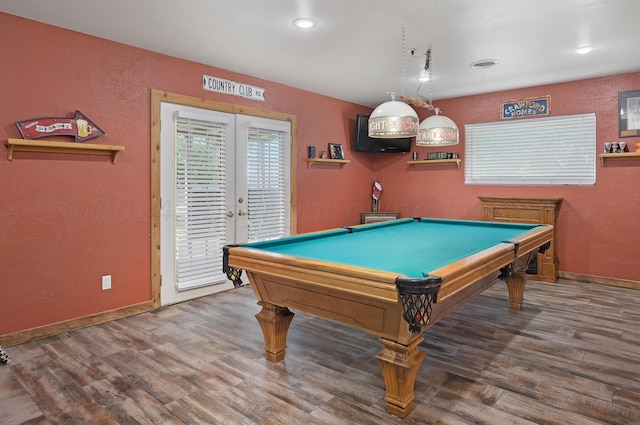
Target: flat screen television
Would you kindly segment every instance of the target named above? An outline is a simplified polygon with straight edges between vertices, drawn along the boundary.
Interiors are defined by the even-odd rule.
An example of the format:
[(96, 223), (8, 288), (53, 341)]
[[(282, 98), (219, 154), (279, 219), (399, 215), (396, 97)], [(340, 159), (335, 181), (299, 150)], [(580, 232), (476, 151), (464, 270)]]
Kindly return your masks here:
[(412, 138), (396, 138), (392, 139), (380, 138), (370, 138), (368, 135), (368, 123), (369, 115), (365, 114), (358, 114), (356, 118), (355, 151), (359, 152), (380, 153), (410, 152), (411, 144)]

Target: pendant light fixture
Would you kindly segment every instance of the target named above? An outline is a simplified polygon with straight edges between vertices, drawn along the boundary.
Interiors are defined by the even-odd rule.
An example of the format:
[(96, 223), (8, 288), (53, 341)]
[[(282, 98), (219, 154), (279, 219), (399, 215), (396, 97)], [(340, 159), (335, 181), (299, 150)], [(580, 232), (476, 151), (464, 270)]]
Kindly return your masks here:
[(458, 128), (454, 121), (447, 117), (439, 114), (441, 110), (437, 107), (434, 109), (435, 115), (429, 117), (422, 121), (419, 126), (416, 142), (417, 146), (441, 146), (454, 145), (459, 143)]
[(379, 105), (372, 113), (369, 118), (368, 125), (368, 131), (369, 137), (376, 138), (403, 138), (416, 136), (419, 122), (418, 115), (414, 109), (404, 102), (395, 100), (395, 93), (391, 93), (391, 100)]
[(427, 118), (420, 123), (416, 140), (416, 146), (441, 146), (454, 145), (459, 143), (458, 127), (451, 119), (440, 114), (440, 109), (432, 106), (432, 78), (431, 71), (432, 66), (431, 51), (431, 44), (426, 53), (426, 58), (424, 71), (429, 75), (429, 100), (428, 104), (434, 109), (435, 115)]
[[(418, 125), (419, 121), (417, 113), (414, 109), (404, 102), (395, 100), (395, 93), (391, 93), (391, 100), (381, 104), (371, 113), (368, 123), (368, 131), (369, 137), (376, 138), (394, 138), (413, 137), (417, 135)], [(404, 23), (402, 26), (402, 91), (404, 95), (404, 82), (406, 55)]]

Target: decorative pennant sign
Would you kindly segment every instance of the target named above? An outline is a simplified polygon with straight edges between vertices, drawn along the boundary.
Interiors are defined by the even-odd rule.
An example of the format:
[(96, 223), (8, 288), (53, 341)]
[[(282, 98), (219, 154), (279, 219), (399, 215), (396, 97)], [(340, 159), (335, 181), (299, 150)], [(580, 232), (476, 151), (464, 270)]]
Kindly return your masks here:
[(531, 98), (506, 102), (502, 102), (501, 119), (519, 118), (534, 116), (548, 115), (550, 111), (550, 95), (537, 98)]
[(265, 102), (265, 89), (259, 87), (246, 85), (241, 83), (206, 75), (203, 75), (203, 89), (209, 91), (227, 94)]
[(76, 142), (82, 142), (86, 140), (101, 136), (105, 134), (99, 127), (77, 109), (73, 118), (63, 117), (47, 117), (32, 119), (16, 122), (16, 125), (23, 139), (33, 139), (51, 136), (73, 136)]

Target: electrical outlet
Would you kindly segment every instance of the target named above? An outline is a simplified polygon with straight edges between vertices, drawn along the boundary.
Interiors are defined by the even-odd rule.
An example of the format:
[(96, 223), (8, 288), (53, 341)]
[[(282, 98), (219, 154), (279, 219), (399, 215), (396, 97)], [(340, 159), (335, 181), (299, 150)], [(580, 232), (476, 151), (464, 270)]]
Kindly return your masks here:
[(102, 290), (106, 290), (111, 289), (111, 275), (104, 275), (106, 276), (102, 276)]

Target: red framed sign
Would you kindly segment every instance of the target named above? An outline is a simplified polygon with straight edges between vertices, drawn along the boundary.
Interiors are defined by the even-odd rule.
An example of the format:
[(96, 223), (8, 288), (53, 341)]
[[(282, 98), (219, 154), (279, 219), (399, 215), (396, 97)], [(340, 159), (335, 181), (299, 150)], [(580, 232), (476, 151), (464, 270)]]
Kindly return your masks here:
[(106, 133), (101, 129), (92, 121), (77, 109), (73, 117), (44, 117), (20, 121), (15, 123), (23, 139), (34, 139), (51, 136), (73, 136), (76, 142), (81, 142), (104, 135)]

